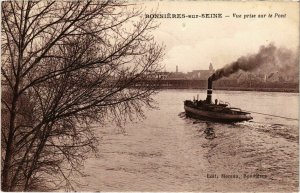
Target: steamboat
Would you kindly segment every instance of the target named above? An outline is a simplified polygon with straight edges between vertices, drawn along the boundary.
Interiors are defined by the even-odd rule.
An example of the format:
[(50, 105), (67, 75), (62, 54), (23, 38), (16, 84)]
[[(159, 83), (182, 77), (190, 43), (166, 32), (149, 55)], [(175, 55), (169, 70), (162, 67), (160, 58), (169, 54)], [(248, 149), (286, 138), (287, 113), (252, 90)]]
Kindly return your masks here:
[(247, 121), (253, 119), (250, 113), (248, 112), (243, 111), (239, 108), (230, 107), (228, 103), (218, 102), (216, 98), (215, 103), (212, 102), (212, 83), (214, 79), (214, 73), (212, 76), (208, 78), (208, 83), (207, 96), (206, 100), (196, 100), (194, 99), (193, 101), (189, 100), (185, 100), (184, 103), (184, 108), (187, 116), (199, 119), (210, 120), (216, 121), (219, 122), (236, 122)]

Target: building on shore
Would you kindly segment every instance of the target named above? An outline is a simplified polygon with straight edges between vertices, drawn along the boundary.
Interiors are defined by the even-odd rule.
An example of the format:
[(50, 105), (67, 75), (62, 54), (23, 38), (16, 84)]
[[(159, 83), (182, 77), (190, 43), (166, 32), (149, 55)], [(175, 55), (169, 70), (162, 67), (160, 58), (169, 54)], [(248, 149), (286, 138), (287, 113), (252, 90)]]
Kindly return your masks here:
[(210, 62), (209, 69), (207, 70), (193, 70), (192, 72), (188, 72), (187, 75), (187, 79), (192, 79), (203, 80), (207, 80), (215, 71), (212, 64)]
[(183, 80), (187, 79), (187, 77), (185, 73), (181, 72), (179, 72), (179, 69), (177, 64), (176, 67), (176, 71), (174, 72), (170, 72), (167, 78), (167, 79), (174, 80)]
[[(240, 85), (247, 84), (251, 85), (255, 84), (272, 83), (297, 83), (299, 80), (299, 78), (294, 76), (285, 74), (277, 71), (271, 72), (256, 71), (254, 72), (245, 72), (240, 70), (239, 72), (232, 74), (231, 75), (227, 77), (223, 77), (222, 79), (218, 80), (219, 84), (226, 85), (226, 84), (231, 85), (236, 85), (234, 84)], [(184, 73), (179, 71), (179, 67), (177, 64), (175, 70), (172, 72), (160, 72), (155, 75), (157, 78), (157, 76), (162, 79), (169, 80), (203, 80), (207, 81), (208, 78), (216, 71), (211, 63), (210, 62), (209, 68), (206, 70), (194, 70), (190, 72)]]

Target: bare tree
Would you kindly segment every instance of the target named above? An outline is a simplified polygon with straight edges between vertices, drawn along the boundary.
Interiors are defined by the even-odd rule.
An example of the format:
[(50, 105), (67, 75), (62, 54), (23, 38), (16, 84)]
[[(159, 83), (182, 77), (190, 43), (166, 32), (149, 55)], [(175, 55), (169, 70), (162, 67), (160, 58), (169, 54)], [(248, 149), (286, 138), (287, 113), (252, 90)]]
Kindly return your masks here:
[(133, 115), (143, 116), (142, 107), (153, 108), (152, 94), (156, 92), (158, 79), (156, 75), (161, 69), (160, 61), (163, 53), (163, 48), (155, 42), (151, 31), (157, 28), (151, 19), (145, 19), (139, 10), (124, 1), (69, 1), (63, 2), (57, 1), (18, 1), (2, 2), (2, 64), (1, 68), (2, 78), (2, 124), (1, 129), (2, 149), (2, 191), (18, 191), (43, 190), (43, 185), (47, 188), (65, 186), (72, 189), (72, 184), (69, 177), (74, 172), (79, 172), (78, 168), (92, 151), (96, 152), (97, 138), (91, 126), (94, 123), (103, 124), (108, 121), (115, 121), (119, 123), (133, 118)]

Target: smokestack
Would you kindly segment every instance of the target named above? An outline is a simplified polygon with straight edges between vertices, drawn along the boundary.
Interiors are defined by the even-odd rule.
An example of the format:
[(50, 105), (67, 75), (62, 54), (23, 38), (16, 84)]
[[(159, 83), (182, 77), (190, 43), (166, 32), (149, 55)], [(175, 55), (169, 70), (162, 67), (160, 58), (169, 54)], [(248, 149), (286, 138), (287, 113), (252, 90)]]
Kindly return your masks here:
[(178, 73), (178, 65), (176, 65), (176, 73)]
[(212, 87), (213, 77), (212, 79), (213, 74), (212, 76), (208, 78), (208, 82), (207, 95), (206, 102), (208, 103), (212, 103), (212, 89), (213, 91)]

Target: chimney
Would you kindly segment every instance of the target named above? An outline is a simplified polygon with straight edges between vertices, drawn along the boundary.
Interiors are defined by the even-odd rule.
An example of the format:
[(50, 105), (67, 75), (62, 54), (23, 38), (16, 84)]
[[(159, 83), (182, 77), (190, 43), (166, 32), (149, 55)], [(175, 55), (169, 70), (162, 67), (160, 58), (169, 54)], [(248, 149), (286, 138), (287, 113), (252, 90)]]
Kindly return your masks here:
[(212, 103), (212, 89), (213, 91), (212, 86), (212, 81), (213, 83), (212, 78), (213, 77), (209, 77), (208, 80), (207, 96), (206, 101), (208, 103)]
[(178, 73), (178, 65), (176, 65), (176, 73)]

